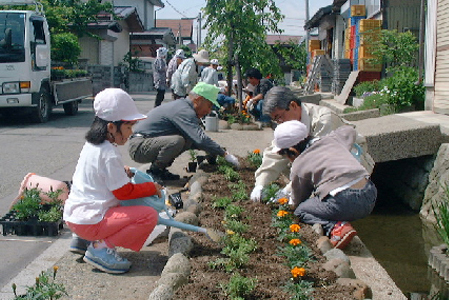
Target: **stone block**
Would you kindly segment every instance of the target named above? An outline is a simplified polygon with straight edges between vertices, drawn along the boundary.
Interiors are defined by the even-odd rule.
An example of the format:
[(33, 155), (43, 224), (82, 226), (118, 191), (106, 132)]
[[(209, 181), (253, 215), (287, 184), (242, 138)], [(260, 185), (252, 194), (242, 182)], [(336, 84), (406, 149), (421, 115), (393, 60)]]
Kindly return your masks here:
[(345, 109), (350, 107), (351, 106), (341, 104), (337, 102), (337, 101), (333, 99), (328, 99), (330, 100), (321, 100), (319, 103), (319, 105), (324, 106), (329, 108), (333, 111), (338, 114), (343, 114)]
[(161, 284), (157, 286), (150, 295), (148, 299), (149, 300), (169, 300), (173, 299), (174, 293), (173, 288), (169, 285), (165, 284)]
[(376, 163), (402, 159), (436, 154), (441, 143), (441, 133), (439, 125), (422, 122), (407, 117), (403, 117), (400, 114), (362, 120), (353, 122), (356, 126), (358, 133), (365, 137), (368, 145), (368, 150)]
[(379, 109), (370, 109), (368, 110), (364, 110), (356, 111), (348, 113), (343, 113), (339, 115), (348, 121), (356, 121), (371, 118), (376, 118), (380, 116), (380, 114)]
[(190, 274), (191, 268), (190, 263), (188, 258), (182, 254), (178, 253), (179, 254), (175, 254), (171, 257), (170, 257), (161, 273), (161, 277), (165, 275), (167, 273), (178, 273), (183, 275), (184, 276), (188, 277)]

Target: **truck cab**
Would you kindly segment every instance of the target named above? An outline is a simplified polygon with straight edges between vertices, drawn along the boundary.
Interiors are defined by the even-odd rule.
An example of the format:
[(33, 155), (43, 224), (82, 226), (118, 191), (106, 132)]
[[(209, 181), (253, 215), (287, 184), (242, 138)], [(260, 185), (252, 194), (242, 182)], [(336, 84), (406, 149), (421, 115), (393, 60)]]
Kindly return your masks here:
[(48, 121), (53, 105), (63, 104), (65, 113), (73, 116), (78, 110), (78, 102), (82, 99), (92, 95), (91, 80), (70, 80), (70, 82), (55, 82), (51, 80), (51, 57), (50, 34), (47, 21), (40, 6), (34, 1), (29, 0), (19, 1), (8, 1), (0, 0), (0, 5), (7, 4), (11, 2), (22, 4), (26, 3), (36, 5), (36, 10), (0, 10), (0, 113), (24, 112), (29, 113), (34, 121), (42, 123)]

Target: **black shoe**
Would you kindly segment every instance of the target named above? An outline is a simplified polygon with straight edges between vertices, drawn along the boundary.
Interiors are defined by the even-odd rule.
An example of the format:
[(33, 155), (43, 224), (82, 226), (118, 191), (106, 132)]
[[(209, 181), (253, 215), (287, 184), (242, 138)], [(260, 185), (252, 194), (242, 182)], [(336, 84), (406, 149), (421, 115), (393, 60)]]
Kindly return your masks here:
[(160, 183), (159, 180), (163, 181), (164, 180), (179, 180), (180, 178), (180, 176), (176, 174), (174, 174), (170, 172), (166, 169), (161, 169), (151, 167), (147, 172), (148, 173), (151, 175), (152, 175), (156, 182)]

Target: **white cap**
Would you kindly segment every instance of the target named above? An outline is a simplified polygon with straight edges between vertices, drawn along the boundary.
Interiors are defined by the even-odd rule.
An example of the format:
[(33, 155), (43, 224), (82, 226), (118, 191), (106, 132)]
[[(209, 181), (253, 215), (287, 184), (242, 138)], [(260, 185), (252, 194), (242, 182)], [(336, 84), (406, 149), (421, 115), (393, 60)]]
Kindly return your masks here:
[(142, 114), (138, 111), (133, 99), (132, 99), (130, 95), (123, 90), (118, 88), (107, 88), (95, 95), (94, 105), (95, 115), (103, 120), (112, 122), (119, 121), (135, 121), (147, 118), (147, 116)]
[(297, 144), (306, 138), (309, 134), (306, 125), (296, 120), (290, 120), (292, 121), (287, 121), (280, 124), (275, 128), (274, 135), (274, 146), (272, 150), (273, 153), (278, 153), (282, 149), (289, 148)]
[(219, 63), (218, 59), (213, 59), (209, 62), (213, 65), (219, 65)]
[(179, 58), (185, 59), (185, 53), (183, 49), (178, 49), (177, 51), (176, 49), (175, 55), (178, 59)]

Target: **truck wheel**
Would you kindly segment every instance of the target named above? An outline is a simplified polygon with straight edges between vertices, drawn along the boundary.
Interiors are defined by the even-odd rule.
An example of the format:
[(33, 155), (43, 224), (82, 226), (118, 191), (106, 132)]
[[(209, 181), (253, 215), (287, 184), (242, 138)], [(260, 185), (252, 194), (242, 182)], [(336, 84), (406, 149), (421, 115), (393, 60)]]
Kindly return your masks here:
[(41, 87), (41, 89), (39, 93), (39, 97), (37, 105), (32, 115), (34, 121), (40, 123), (44, 123), (48, 121), (52, 110), (52, 104), (50, 100), (50, 96), (48, 91), (46, 87)]
[(71, 102), (63, 104), (63, 108), (66, 115), (68, 115), (72, 116), (77, 114), (78, 110), (78, 101), (71, 101)]

